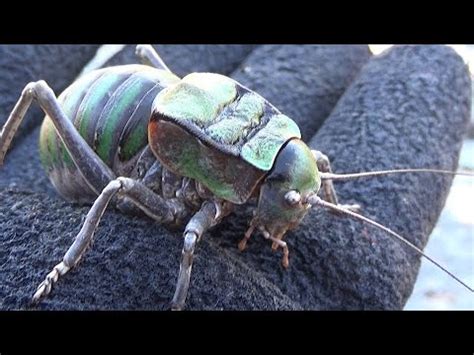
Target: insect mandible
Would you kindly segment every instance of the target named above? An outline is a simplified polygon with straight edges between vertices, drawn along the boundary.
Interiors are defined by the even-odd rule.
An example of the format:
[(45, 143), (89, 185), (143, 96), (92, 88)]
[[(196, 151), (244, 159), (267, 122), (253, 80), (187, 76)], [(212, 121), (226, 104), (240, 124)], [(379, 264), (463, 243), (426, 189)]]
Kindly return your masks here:
[(0, 134), (0, 165), (21, 122), (32, 101), (36, 100), (47, 115), (41, 127), (40, 140), (41, 161), (58, 193), (69, 201), (92, 204), (82, 228), (60, 263), (56, 265), (39, 286), (32, 300), (34, 304), (50, 293), (54, 284), (79, 262), (91, 242), (105, 209), (111, 203), (125, 213), (139, 210), (158, 222), (171, 226), (184, 226), (184, 243), (176, 288), (172, 301), (172, 309), (184, 309), (189, 286), (195, 247), (205, 232), (220, 222), (235, 209), (246, 203), (256, 203), (253, 217), (238, 247), (242, 252), (255, 229), (272, 243), (272, 249), (283, 249), (282, 266), (289, 267), (289, 248), (283, 239), (287, 231), (297, 227), (311, 207), (322, 206), (340, 214), (346, 214), (380, 228), (417, 251), (471, 291), (470, 287), (399, 234), (357, 213), (360, 208), (357, 204), (349, 205), (339, 204), (332, 181), (397, 173), (419, 172), (473, 175), (434, 169), (400, 169), (341, 175), (332, 172), (329, 160), (323, 153), (309, 148), (302, 140), (296, 123), (259, 95), (226, 76), (209, 73), (192, 73), (181, 79), (174, 75), (150, 45), (138, 45), (136, 51), (143, 64), (116, 66), (96, 70), (82, 76), (57, 97), (44, 81), (27, 84)]

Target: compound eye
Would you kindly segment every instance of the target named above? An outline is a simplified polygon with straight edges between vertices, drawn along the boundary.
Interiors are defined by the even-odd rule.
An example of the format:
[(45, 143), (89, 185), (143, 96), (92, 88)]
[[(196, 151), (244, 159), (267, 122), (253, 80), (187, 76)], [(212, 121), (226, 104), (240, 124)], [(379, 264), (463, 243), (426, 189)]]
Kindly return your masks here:
[(301, 199), (301, 195), (298, 191), (294, 190), (291, 190), (285, 194), (285, 199), (291, 206), (296, 205), (300, 203)]

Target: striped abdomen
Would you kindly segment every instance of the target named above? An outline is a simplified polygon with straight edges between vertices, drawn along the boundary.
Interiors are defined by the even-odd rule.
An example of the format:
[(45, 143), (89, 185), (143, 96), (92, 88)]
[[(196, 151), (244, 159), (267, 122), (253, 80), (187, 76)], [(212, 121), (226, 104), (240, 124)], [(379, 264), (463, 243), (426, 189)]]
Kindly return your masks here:
[[(147, 134), (147, 127), (153, 101), (156, 96), (163, 88), (179, 80), (179, 78), (165, 71), (142, 65), (128, 65), (107, 68), (91, 72), (80, 78), (65, 90), (58, 98), (62, 108), (86, 142), (117, 175), (128, 176), (138, 155), (148, 143)], [(46, 116), (41, 128), (40, 141), (40, 153), (41, 161), (53, 184), (60, 194), (70, 200), (82, 202), (88, 201), (95, 196), (80, 173), (58, 135), (50, 118)]]

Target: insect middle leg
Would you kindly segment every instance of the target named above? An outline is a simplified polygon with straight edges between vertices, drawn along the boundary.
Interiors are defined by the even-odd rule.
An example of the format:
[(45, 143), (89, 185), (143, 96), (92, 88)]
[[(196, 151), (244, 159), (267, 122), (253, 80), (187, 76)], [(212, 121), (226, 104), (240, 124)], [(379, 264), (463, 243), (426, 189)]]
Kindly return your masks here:
[(182, 259), (175, 293), (172, 302), (172, 310), (180, 310), (184, 308), (189, 286), (195, 246), (205, 232), (210, 228), (215, 225), (224, 217), (229, 214), (232, 206), (223, 201), (213, 200), (215, 201), (205, 201), (198, 212), (191, 218), (186, 227), (184, 233), (184, 245), (182, 251)]
[(132, 179), (124, 177), (120, 177), (109, 182), (92, 206), (80, 231), (71, 247), (68, 250), (60, 263), (56, 265), (39, 286), (33, 297), (33, 303), (37, 303), (41, 298), (49, 294), (52, 288), (53, 284), (57, 282), (59, 277), (65, 274), (79, 262), (92, 240), (101, 218), (110, 202), (113, 197), (118, 194), (125, 197), (137, 206), (152, 218), (161, 223), (169, 223), (173, 222), (178, 218), (183, 218), (186, 213), (185, 207), (183, 203), (177, 200), (165, 200), (156, 194), (141, 183)]
[[(322, 180), (323, 199), (331, 203), (350, 210), (354, 212), (358, 212), (361, 208), (359, 204), (339, 204), (337, 194), (334, 187), (332, 180)], [(326, 155), (321, 152), (316, 150), (312, 150), (314, 156), (316, 160), (317, 166), (319, 171), (326, 173), (332, 173), (331, 165), (329, 159)]]

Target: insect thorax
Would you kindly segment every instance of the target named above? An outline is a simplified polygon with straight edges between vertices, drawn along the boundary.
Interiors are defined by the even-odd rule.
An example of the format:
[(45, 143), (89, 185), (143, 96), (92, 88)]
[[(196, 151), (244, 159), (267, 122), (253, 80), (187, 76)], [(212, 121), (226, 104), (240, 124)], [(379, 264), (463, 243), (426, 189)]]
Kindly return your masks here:
[[(139, 65), (127, 65), (102, 69), (86, 74), (65, 90), (58, 98), (63, 109), (81, 135), (97, 154), (117, 175), (141, 179), (138, 169), (140, 160), (149, 143), (155, 157), (169, 170), (179, 177), (194, 179), (203, 189), (207, 189), (217, 197), (238, 204), (245, 203), (252, 195), (259, 183), (272, 167), (280, 149), (289, 139), (301, 136), (297, 125), (260, 96), (231, 79), (222, 75), (206, 73), (193, 73), (181, 79), (165, 71)], [(46, 117), (42, 126), (40, 138), (40, 148), (41, 160), (54, 186), (62, 196), (71, 201), (90, 203), (96, 196), (83, 177), (56, 132), (50, 119)], [(156, 183), (152, 182), (149, 174), (146, 184), (155, 187)]]
[(149, 127), (149, 144), (154, 153), (163, 164), (175, 173), (195, 179), (202, 183), (218, 197), (238, 204), (245, 203), (272, 166), (280, 149), (290, 138), (300, 138), (299, 129), (295, 123), (260, 96), (231, 79), (222, 75), (207, 73), (194, 73), (185, 77), (178, 83), (171, 85), (160, 93), (155, 100)]

